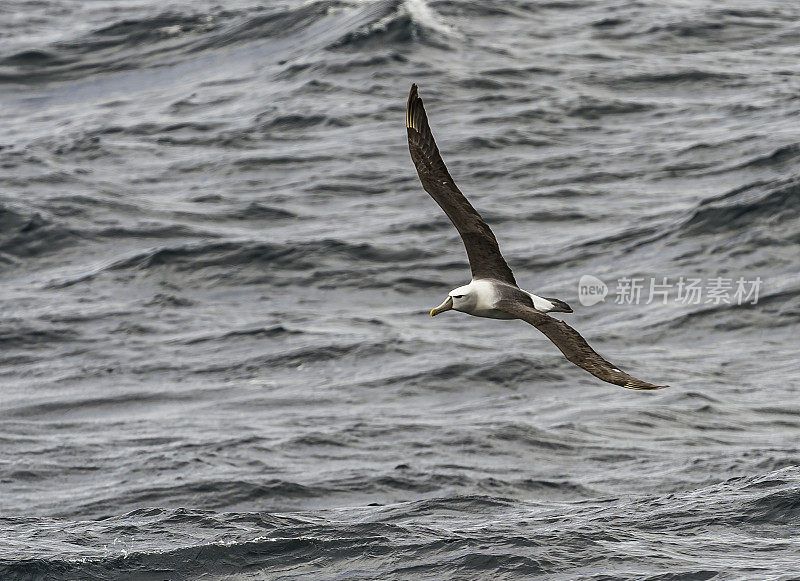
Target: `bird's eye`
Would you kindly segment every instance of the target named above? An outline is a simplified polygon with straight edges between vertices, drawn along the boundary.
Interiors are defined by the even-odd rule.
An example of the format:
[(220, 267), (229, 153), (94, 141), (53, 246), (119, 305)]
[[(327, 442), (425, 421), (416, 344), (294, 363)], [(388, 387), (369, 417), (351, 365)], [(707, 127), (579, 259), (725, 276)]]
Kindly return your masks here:
[(452, 298), (458, 299), (463, 298), (464, 295), (452, 295)]

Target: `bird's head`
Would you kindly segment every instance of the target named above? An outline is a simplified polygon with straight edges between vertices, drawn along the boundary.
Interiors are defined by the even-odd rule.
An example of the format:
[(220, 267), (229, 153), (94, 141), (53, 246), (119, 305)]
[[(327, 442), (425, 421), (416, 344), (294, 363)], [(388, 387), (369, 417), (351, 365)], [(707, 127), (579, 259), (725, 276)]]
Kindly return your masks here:
[(452, 290), (444, 302), (430, 311), (432, 317), (449, 310), (454, 310), (469, 313), (476, 304), (477, 296), (474, 289), (469, 284)]

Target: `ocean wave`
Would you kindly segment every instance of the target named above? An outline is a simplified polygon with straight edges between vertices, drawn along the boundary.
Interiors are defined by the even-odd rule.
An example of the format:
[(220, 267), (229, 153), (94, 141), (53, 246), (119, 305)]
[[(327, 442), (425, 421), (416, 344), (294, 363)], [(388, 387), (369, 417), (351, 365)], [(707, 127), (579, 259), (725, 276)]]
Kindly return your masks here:
[(582, 96), (577, 99), (577, 104), (570, 106), (567, 112), (568, 115), (578, 117), (589, 120), (593, 120), (612, 115), (622, 115), (645, 112), (654, 109), (654, 105), (643, 102), (636, 101), (608, 100), (595, 97)]
[(332, 49), (363, 49), (370, 46), (389, 46), (393, 44), (404, 44), (414, 41), (418, 41), (447, 49), (449, 39), (458, 36), (457, 32), (437, 15), (424, 0), (393, 0), (382, 2), (376, 2), (370, 9), (374, 12), (370, 21), (353, 30), (347, 32), (328, 46)]
[(747, 78), (743, 73), (700, 69), (696, 68), (684, 68), (684, 69), (661, 71), (657, 72), (645, 71), (627, 74), (608, 82), (616, 85), (625, 84), (633, 86), (645, 86), (649, 88), (659, 85), (679, 86), (711, 82), (726, 82), (743, 80)]
[(503, 441), (516, 443), (531, 447), (552, 450), (557, 450), (563, 453), (567, 453), (575, 449), (577, 443), (573, 440), (567, 441), (563, 439), (555, 437), (554, 434), (534, 427), (529, 425), (517, 423), (510, 423), (496, 428), (492, 431), (491, 438)]
[(93, 233), (96, 238), (123, 239), (127, 238), (140, 239), (167, 239), (171, 238), (185, 240), (195, 238), (218, 238), (218, 235), (197, 229), (197, 228), (179, 224), (141, 222), (135, 225), (127, 226), (117, 226), (101, 227)]
[(696, 53), (715, 49), (722, 44), (729, 49), (736, 47), (747, 49), (757, 48), (772, 41), (773, 31), (780, 30), (788, 15), (775, 10), (739, 10), (710, 6), (689, 10), (673, 12), (667, 9), (656, 18), (651, 14), (645, 18), (643, 11), (635, 10), (626, 12), (624, 16), (612, 15), (593, 22), (595, 34), (598, 38), (668, 47), (673, 50)]
[(180, 122), (157, 123), (151, 122), (134, 123), (127, 125), (107, 125), (97, 130), (97, 135), (112, 135), (119, 134), (137, 136), (152, 136), (167, 133), (180, 132), (189, 130), (195, 132), (204, 133), (224, 126), (220, 123), (204, 121), (182, 121)]
[(291, 270), (304, 270), (332, 262), (356, 260), (370, 262), (396, 262), (419, 258), (418, 251), (394, 250), (365, 243), (355, 244), (333, 239), (286, 244), (247, 241), (241, 242), (217, 242), (161, 248), (117, 262), (111, 267), (116, 270), (133, 268), (138, 269), (149, 269), (161, 266), (167, 266), (179, 269), (192, 269), (219, 266), (226, 267), (251, 265), (280, 267)]
[[(783, 181), (755, 182), (730, 191), (720, 196), (702, 201), (680, 228), (683, 236), (692, 236), (754, 230), (758, 222), (768, 221), (772, 227), (797, 218), (796, 202), (800, 192), (800, 181), (793, 178)], [(772, 236), (786, 234), (793, 236), (800, 233), (796, 231), (783, 233), (773, 231)], [(774, 155), (761, 159), (773, 159)]]
[(800, 143), (793, 143), (778, 148), (769, 154), (757, 156), (732, 167), (721, 169), (720, 172), (724, 172), (742, 169), (761, 168), (780, 169), (786, 166), (793, 168), (797, 166), (797, 162), (800, 157)]
[(296, 130), (305, 130), (312, 127), (319, 126), (346, 127), (349, 123), (337, 118), (319, 114), (307, 115), (295, 113), (291, 114), (274, 117), (260, 123), (259, 128), (262, 130), (273, 130), (277, 131)]
[(195, 303), (191, 300), (174, 294), (164, 293), (158, 293), (145, 303), (145, 306), (151, 307), (172, 308), (180, 308), (193, 306)]
[(156, 15), (137, 19), (123, 20), (97, 29), (74, 39), (60, 41), (49, 47), (27, 49), (0, 60), (0, 81), (28, 85), (34, 83), (71, 79), (93, 74), (129, 70), (149, 66), (166, 64), (168, 57), (185, 50), (196, 36), (207, 34), (218, 27), (213, 16), (201, 14), (183, 14), (175, 12), (165, 12)]
[[(539, 256), (515, 261), (526, 269), (545, 268), (561, 265), (578, 265), (597, 256), (606, 255), (611, 251), (618, 256), (635, 255), (653, 247), (666, 248), (683, 263), (691, 264), (692, 260), (706, 255), (710, 250), (707, 243), (698, 243), (713, 237), (713, 250), (717, 255), (728, 254), (739, 258), (738, 266), (749, 270), (765, 264), (758, 259), (758, 252), (766, 247), (792, 247), (798, 244), (800, 233), (800, 223), (794, 210), (795, 202), (800, 191), (800, 183), (795, 177), (781, 180), (756, 181), (699, 202), (680, 216), (657, 220), (651, 219), (652, 226), (628, 226), (604, 236), (580, 242), (562, 250), (558, 257)], [(752, 256), (750, 263), (742, 261), (742, 255)]]
[[(453, 495), (375, 506), (358, 506), (314, 513), (215, 512), (207, 510), (144, 508), (97, 521), (3, 518), (8, 535), (30, 535), (32, 526), (48, 537), (52, 552), (45, 547), (28, 548), (23, 559), (0, 558), (0, 572), (4, 579), (27, 579), (37, 576), (116, 578), (126, 575), (162, 575), (168, 570), (185, 579), (207, 574), (216, 577), (268, 570), (272, 576), (306, 574), (314, 576), (323, 565), (327, 574), (342, 574), (351, 579), (374, 579), (378, 569), (382, 578), (403, 578), (420, 571), (444, 577), (485, 578), (489, 575), (562, 574), (567, 569), (585, 578), (600, 581), (611, 566), (618, 577), (644, 579), (710, 579), (724, 572), (750, 575), (790, 567), (786, 552), (779, 550), (791, 536), (790, 524), (797, 518), (800, 507), (797, 496), (798, 469), (793, 467), (749, 477), (738, 478), (686, 492), (595, 500), (521, 501), (497, 495)], [(211, 481), (183, 488), (183, 495), (206, 489), (237, 499), (264, 496), (302, 497), (314, 492), (305, 487), (272, 480), (261, 484), (230, 481)], [(663, 553), (656, 547), (667, 541), (671, 549), (689, 557), (691, 562), (652, 565)], [(740, 539), (746, 527), (759, 527), (761, 534), (748, 537), (744, 549)], [(427, 524), (434, 519), (446, 519), (447, 526)], [(529, 483), (537, 491), (552, 483)], [(729, 558), (734, 547), (737, 558)]]
[(29, 47), (0, 59), (0, 82), (24, 85), (74, 79), (97, 74), (170, 66), (196, 59), (200, 55), (235, 47), (284, 38), (306, 39), (283, 47), (287, 58), (302, 44), (320, 49), (360, 49), (366, 46), (384, 46), (407, 43), (414, 40), (445, 46), (448, 38), (457, 34), (422, 0), (381, 0), (369, 3), (334, 0), (317, 0), (294, 7), (277, 9), (253, 8), (239, 10), (217, 9), (203, 13), (170, 10), (153, 15), (121, 20), (95, 29), (76, 38), (59, 41), (46, 47)]
[(37, 348), (44, 344), (68, 342), (74, 342), (81, 335), (70, 327), (36, 327), (27, 325), (21, 322), (6, 319), (3, 326), (0, 330), (0, 347), (8, 351), (23, 348)]
[(282, 325), (277, 325), (269, 327), (261, 327), (231, 331), (221, 334), (197, 336), (179, 341), (185, 345), (190, 345), (212, 341), (227, 341), (231, 339), (244, 338), (256, 338), (260, 339), (265, 338), (272, 338), (285, 337), (290, 335), (303, 334), (303, 331), (292, 330), (288, 329)]
[(468, 374), (469, 379), (481, 383), (489, 383), (497, 385), (515, 386), (542, 380), (546, 378), (555, 381), (563, 379), (563, 374), (558, 371), (558, 366), (553, 366), (551, 361), (542, 361), (542, 356), (537, 356), (536, 359), (531, 359), (519, 357), (506, 357), (499, 361), (481, 365)]
[(41, 212), (0, 204), (0, 259), (5, 254), (17, 259), (28, 259), (54, 253), (64, 248), (78, 244), (85, 239), (84, 235), (50, 218), (46, 217)]
[(756, 305), (749, 302), (739, 303), (734, 301), (711, 304), (704, 304), (700, 307), (657, 324), (658, 327), (676, 330), (689, 329), (696, 334), (701, 328), (710, 331), (728, 331), (769, 328), (774, 329), (796, 325), (800, 318), (800, 288), (795, 287), (784, 290), (767, 289), (761, 291)]
[[(545, 378), (555, 381), (563, 379), (564, 375), (559, 369), (568, 367), (556, 350), (548, 356), (540, 354), (535, 357), (527, 358), (511, 356), (489, 361), (474, 360), (436, 365), (404, 372), (383, 374), (378, 378), (372, 378), (361, 381), (351, 381), (347, 384), (349, 388), (379, 388), (383, 389), (400, 388), (406, 393), (418, 391), (430, 393), (459, 391), (467, 387), (491, 388), (496, 387), (517, 389)], [(398, 348), (403, 349), (402, 343)]]
[(245, 43), (277, 37), (286, 37), (290, 35), (297, 35), (314, 23), (326, 17), (340, 3), (335, 0), (310, 1), (296, 8), (292, 7), (268, 10), (263, 8), (256, 9), (256, 14), (246, 13), (232, 13), (223, 10), (223, 15), (227, 20), (226, 25), (220, 29), (218, 34), (210, 35), (192, 47), (193, 53), (209, 49), (227, 47), (240, 43)]
[[(203, 280), (210, 284), (231, 284), (279, 283), (271, 273), (274, 269), (296, 273), (306, 281), (332, 284), (332, 269), (358, 261), (365, 264), (381, 265), (385, 271), (391, 265), (423, 258), (430, 253), (416, 249), (393, 249), (366, 243), (351, 243), (331, 238), (317, 241), (290, 243), (275, 243), (252, 241), (207, 241), (199, 243), (159, 247), (117, 260), (76, 277), (51, 281), (50, 287), (65, 287), (92, 280), (104, 274), (125, 271), (139, 271), (145, 273), (168, 270), (184, 274), (189, 278)], [(352, 271), (348, 268), (336, 280), (341, 283), (364, 284), (362, 280), (352, 280)], [(383, 286), (391, 282), (378, 283)]]
[[(299, 369), (306, 365), (313, 365), (317, 366), (326, 361), (336, 361), (342, 364), (346, 361), (355, 361), (361, 358), (370, 358), (401, 351), (401, 347), (397, 345), (391, 345), (381, 342), (338, 342), (330, 344), (320, 344), (287, 349), (272, 354), (252, 356), (234, 360), (197, 366), (193, 368), (193, 373), (199, 375), (218, 373), (225, 374), (235, 374), (241, 377), (257, 375), (264, 369)], [(267, 335), (262, 337), (271, 338)]]

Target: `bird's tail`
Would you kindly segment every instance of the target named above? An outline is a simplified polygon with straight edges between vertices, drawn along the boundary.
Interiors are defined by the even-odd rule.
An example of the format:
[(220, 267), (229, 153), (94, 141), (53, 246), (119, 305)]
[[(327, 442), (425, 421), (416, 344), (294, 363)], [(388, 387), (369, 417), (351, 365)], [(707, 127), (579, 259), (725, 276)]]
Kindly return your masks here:
[(554, 308), (547, 312), (557, 312), (572, 313), (573, 309), (565, 302), (555, 298), (542, 297), (549, 301), (553, 304)]

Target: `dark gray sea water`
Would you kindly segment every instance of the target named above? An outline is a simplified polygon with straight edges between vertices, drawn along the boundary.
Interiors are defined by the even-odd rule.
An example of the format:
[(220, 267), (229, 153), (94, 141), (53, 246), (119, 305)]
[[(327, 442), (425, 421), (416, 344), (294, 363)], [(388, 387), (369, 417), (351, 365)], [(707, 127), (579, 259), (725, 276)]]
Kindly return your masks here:
[[(648, 2), (612, 0), (470, 2), (462, 0), (299, 1), (6, 0), (0, 14), (0, 579), (309, 579), (800, 580), (800, 6), (790, 1)], [(658, 392), (634, 392), (603, 383), (568, 362), (529, 324), (426, 313), (470, 277), (465, 253), (453, 226), (420, 186), (407, 150), (403, 111), (411, 82), (418, 83), (444, 158), (460, 187), (491, 224), (521, 287), (570, 302), (576, 313), (564, 316), (601, 354), (639, 378), (672, 386)], [(578, 281), (590, 274), (609, 286), (605, 302), (582, 305)], [(733, 294), (740, 279), (760, 292), (745, 301)], [(702, 296), (688, 297), (678, 282), (698, 278)], [(641, 298), (624, 292), (626, 279), (641, 282)]]

